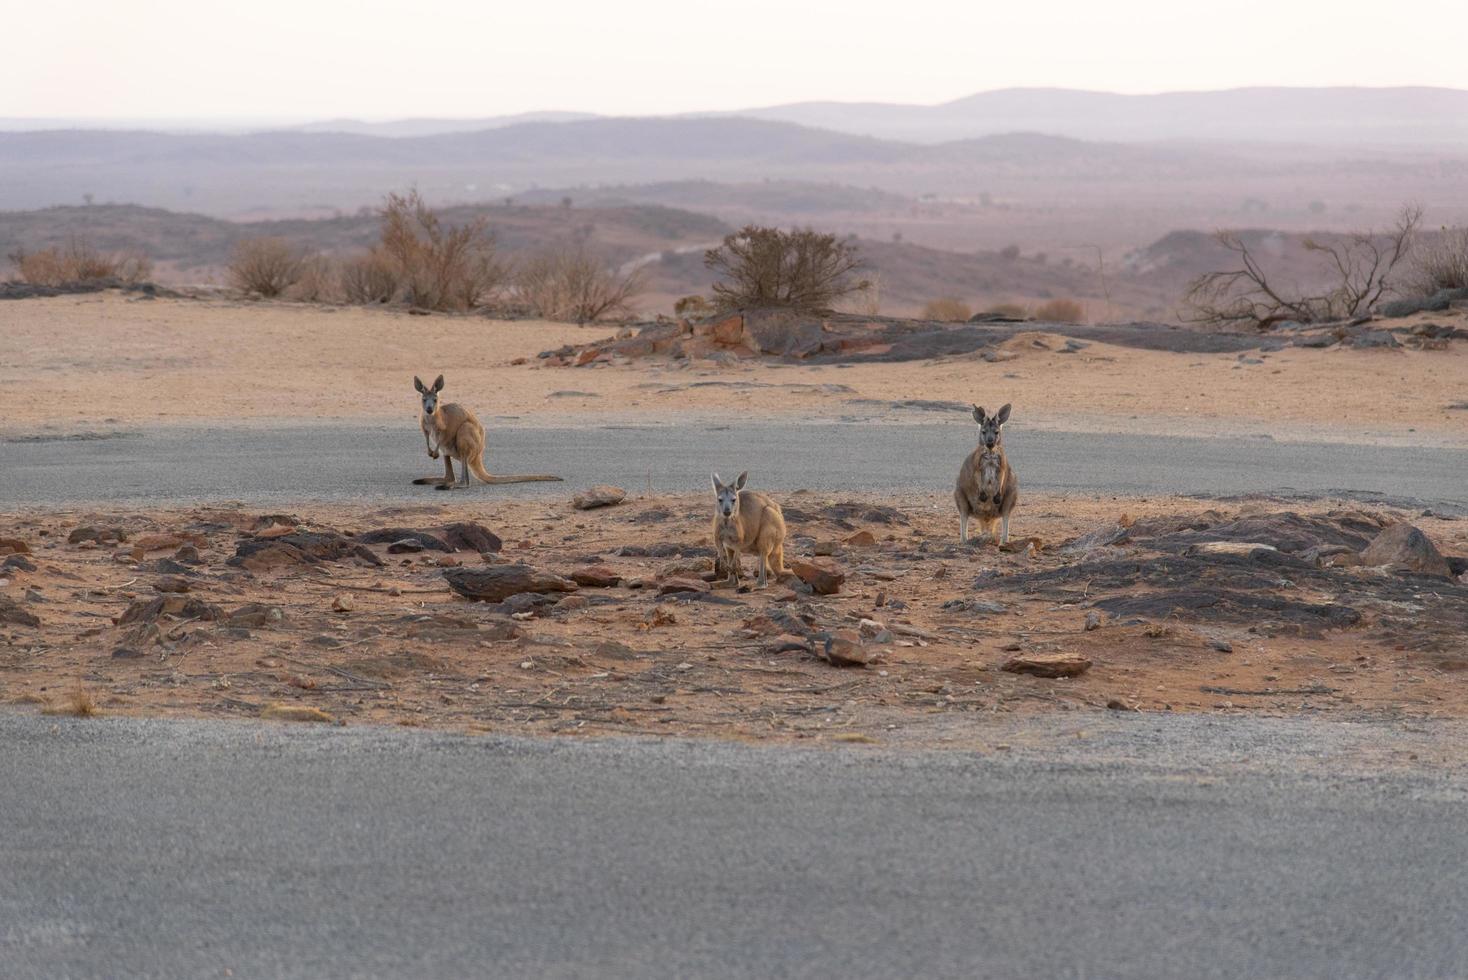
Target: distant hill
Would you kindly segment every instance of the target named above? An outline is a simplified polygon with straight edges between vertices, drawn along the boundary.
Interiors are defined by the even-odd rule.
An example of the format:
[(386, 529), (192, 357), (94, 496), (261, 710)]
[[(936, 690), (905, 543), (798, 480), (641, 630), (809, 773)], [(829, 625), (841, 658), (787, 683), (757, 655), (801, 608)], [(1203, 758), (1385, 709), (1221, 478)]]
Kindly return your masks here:
[(462, 119), (421, 117), (377, 122), (371, 122), (354, 119), (333, 119), (280, 128), (294, 131), (317, 133), (345, 133), (389, 137), (412, 137), (484, 130), (534, 122), (573, 122), (598, 118), (595, 114), (574, 112), (540, 111), (497, 116)]
[(1261, 87), (1216, 91), (1128, 95), (1064, 89), (1014, 88), (984, 92), (937, 105), (807, 102), (743, 110), (737, 114), (888, 139), (921, 142), (941, 142), (1020, 130), (1029, 130), (1090, 140), (1129, 141), (1207, 140), (1284, 142), (1297, 144), (1440, 145), (1468, 143), (1468, 90), (1422, 87), (1364, 88), (1346, 87), (1301, 88)]

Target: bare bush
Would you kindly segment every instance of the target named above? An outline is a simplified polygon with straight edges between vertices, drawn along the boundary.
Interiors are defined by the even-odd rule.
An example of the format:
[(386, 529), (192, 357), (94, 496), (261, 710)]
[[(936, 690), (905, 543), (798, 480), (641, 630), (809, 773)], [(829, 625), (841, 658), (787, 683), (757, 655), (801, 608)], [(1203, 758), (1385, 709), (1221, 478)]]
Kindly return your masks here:
[(269, 237), (243, 239), (235, 246), (228, 268), (229, 281), (236, 288), (268, 298), (278, 297), (299, 280), (307, 257), (300, 249), (283, 238)]
[(631, 313), (630, 304), (643, 289), (643, 280), (638, 270), (624, 274), (593, 256), (581, 244), (548, 249), (531, 256), (522, 263), (515, 277), (515, 297), (540, 317), (584, 324), (609, 315)]
[(84, 240), (72, 237), (65, 245), (51, 247), (33, 252), (17, 249), (7, 255), (22, 281), (38, 285), (57, 286), (68, 283), (112, 279), (131, 284), (146, 280), (152, 271), (152, 262), (139, 252), (102, 252)]
[(680, 318), (693, 319), (699, 319), (709, 316), (715, 312), (712, 304), (704, 296), (696, 294), (682, 297), (674, 302), (674, 314)]
[(487, 220), (480, 218), (462, 226), (445, 225), (415, 190), (405, 194), (389, 194), (380, 215), (382, 224), (379, 254), (394, 267), (402, 299), (417, 307), (441, 311), (468, 310), (481, 306), (508, 282), (509, 270), (497, 257), (493, 238), (487, 233)]
[(374, 248), (366, 252), (349, 258), (342, 263), (340, 274), (340, 285), (345, 302), (356, 304), (378, 304), (391, 302), (399, 291), (399, 277), (394, 264)]
[(991, 305), (982, 312), (989, 315), (1018, 319), (1028, 318), (1029, 314), (1028, 310), (1021, 304), (1009, 302), (1005, 302)]
[(1428, 296), (1440, 290), (1468, 288), (1468, 227), (1455, 228), (1444, 228), (1432, 241), (1420, 243), (1413, 256), (1411, 277), (1408, 281), (1409, 292)]
[(973, 314), (971, 307), (966, 303), (954, 297), (941, 297), (930, 301), (924, 307), (922, 313), (923, 319), (947, 322), (958, 322), (967, 321)]
[(839, 298), (870, 289), (870, 282), (856, 275), (865, 268), (854, 245), (830, 235), (808, 229), (787, 231), (751, 225), (725, 237), (720, 247), (705, 252), (704, 264), (722, 278), (712, 286), (715, 304), (722, 309), (761, 306), (788, 307), (803, 310), (827, 310)]
[(1086, 319), (1084, 309), (1081, 304), (1074, 300), (1068, 299), (1054, 299), (1040, 305), (1034, 311), (1034, 316), (1037, 320), (1049, 322), (1076, 324), (1084, 323)]
[(335, 261), (327, 255), (315, 254), (306, 257), (302, 262), (299, 276), (290, 291), (291, 297), (306, 302), (334, 302), (341, 298), (340, 272)]
[(1389, 232), (1358, 231), (1329, 243), (1306, 237), (1301, 246), (1320, 257), (1330, 287), (1317, 294), (1297, 295), (1277, 285), (1238, 232), (1219, 231), (1215, 240), (1237, 256), (1240, 268), (1203, 274), (1190, 284), (1185, 298), (1189, 321), (1217, 325), (1249, 324), (1263, 330), (1280, 321), (1316, 323), (1348, 319), (1369, 311), (1393, 286), (1397, 269), (1409, 252), (1423, 212), (1416, 206), (1403, 207), (1393, 228)]

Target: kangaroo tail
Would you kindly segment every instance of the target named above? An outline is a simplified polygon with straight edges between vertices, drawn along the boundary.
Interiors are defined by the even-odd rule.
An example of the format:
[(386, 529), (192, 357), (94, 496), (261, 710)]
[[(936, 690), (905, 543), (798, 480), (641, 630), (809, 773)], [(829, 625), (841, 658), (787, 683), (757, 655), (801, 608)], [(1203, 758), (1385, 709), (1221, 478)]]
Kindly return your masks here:
[(476, 456), (467, 460), (470, 471), (482, 482), (488, 484), (507, 484), (531, 482), (556, 482), (563, 481), (562, 477), (546, 474), (493, 475), (487, 472), (483, 465), (482, 459)]

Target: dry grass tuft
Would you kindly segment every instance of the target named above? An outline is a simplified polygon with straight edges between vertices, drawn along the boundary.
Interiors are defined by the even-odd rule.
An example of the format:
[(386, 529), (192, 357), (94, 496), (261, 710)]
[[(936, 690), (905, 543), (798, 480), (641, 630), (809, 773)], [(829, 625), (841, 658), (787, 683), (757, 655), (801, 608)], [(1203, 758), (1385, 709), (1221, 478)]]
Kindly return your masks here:
[(260, 711), (260, 718), (267, 720), (325, 723), (331, 723), (336, 720), (329, 714), (319, 709), (310, 706), (281, 703), (272, 703)]
[(1442, 289), (1468, 288), (1468, 227), (1444, 228), (1433, 240), (1420, 243), (1412, 262), (1412, 272), (1408, 292), (1424, 295), (1430, 295)]
[(94, 717), (98, 714), (96, 703), (92, 695), (83, 688), (78, 687), (64, 700), (56, 704), (49, 704), (42, 708), (41, 714), (51, 716), (68, 716), (81, 718)]
[(963, 322), (968, 320), (973, 314), (971, 307), (960, 299), (953, 297), (940, 297), (928, 302), (924, 307), (922, 313), (922, 319), (946, 322)]

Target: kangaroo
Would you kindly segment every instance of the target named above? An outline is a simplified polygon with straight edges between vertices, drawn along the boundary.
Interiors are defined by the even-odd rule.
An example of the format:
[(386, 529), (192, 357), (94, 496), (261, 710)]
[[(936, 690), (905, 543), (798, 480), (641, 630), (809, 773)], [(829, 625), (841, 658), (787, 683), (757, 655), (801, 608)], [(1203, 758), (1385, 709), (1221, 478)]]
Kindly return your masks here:
[[(1011, 406), (1006, 403), (995, 415), (987, 415), (982, 407), (973, 406), (973, 417), (981, 427), (980, 445), (965, 459), (958, 476), (955, 494), (960, 520), (960, 543), (968, 543), (968, 519), (975, 515), (983, 526), (983, 533), (1000, 545), (1007, 544), (1009, 537), (1009, 517), (1017, 501), (1019, 483), (1009, 463), (1003, 446), (1002, 427), (1009, 419)], [(1002, 524), (1002, 530), (996, 535), (995, 524)]]
[[(543, 474), (509, 475), (494, 476), (485, 471), (482, 460), (486, 441), (484, 427), (470, 410), (456, 403), (443, 403), (438, 396), (444, 386), (444, 375), (439, 375), (431, 387), (425, 386), (418, 377), (414, 376), (414, 386), (421, 395), (422, 405), (420, 425), (426, 440), (428, 454), (431, 459), (444, 458), (445, 474), (444, 478), (428, 477), (413, 480), (416, 485), (433, 485), (440, 491), (469, 486), (470, 471), (481, 481), (488, 484), (503, 484), (527, 482), (560, 481), (562, 477)], [(456, 483), (453, 462), (456, 457), (461, 463), (462, 479)]]
[(759, 555), (758, 587), (767, 586), (768, 574), (778, 579), (787, 572), (783, 562), (783, 543), (787, 532), (781, 507), (764, 493), (743, 490), (748, 473), (743, 471), (731, 485), (724, 485), (716, 472), (711, 476), (717, 502), (712, 524), (716, 553), (716, 574), (720, 568), (728, 572), (728, 584), (737, 585), (741, 574), (741, 552)]

